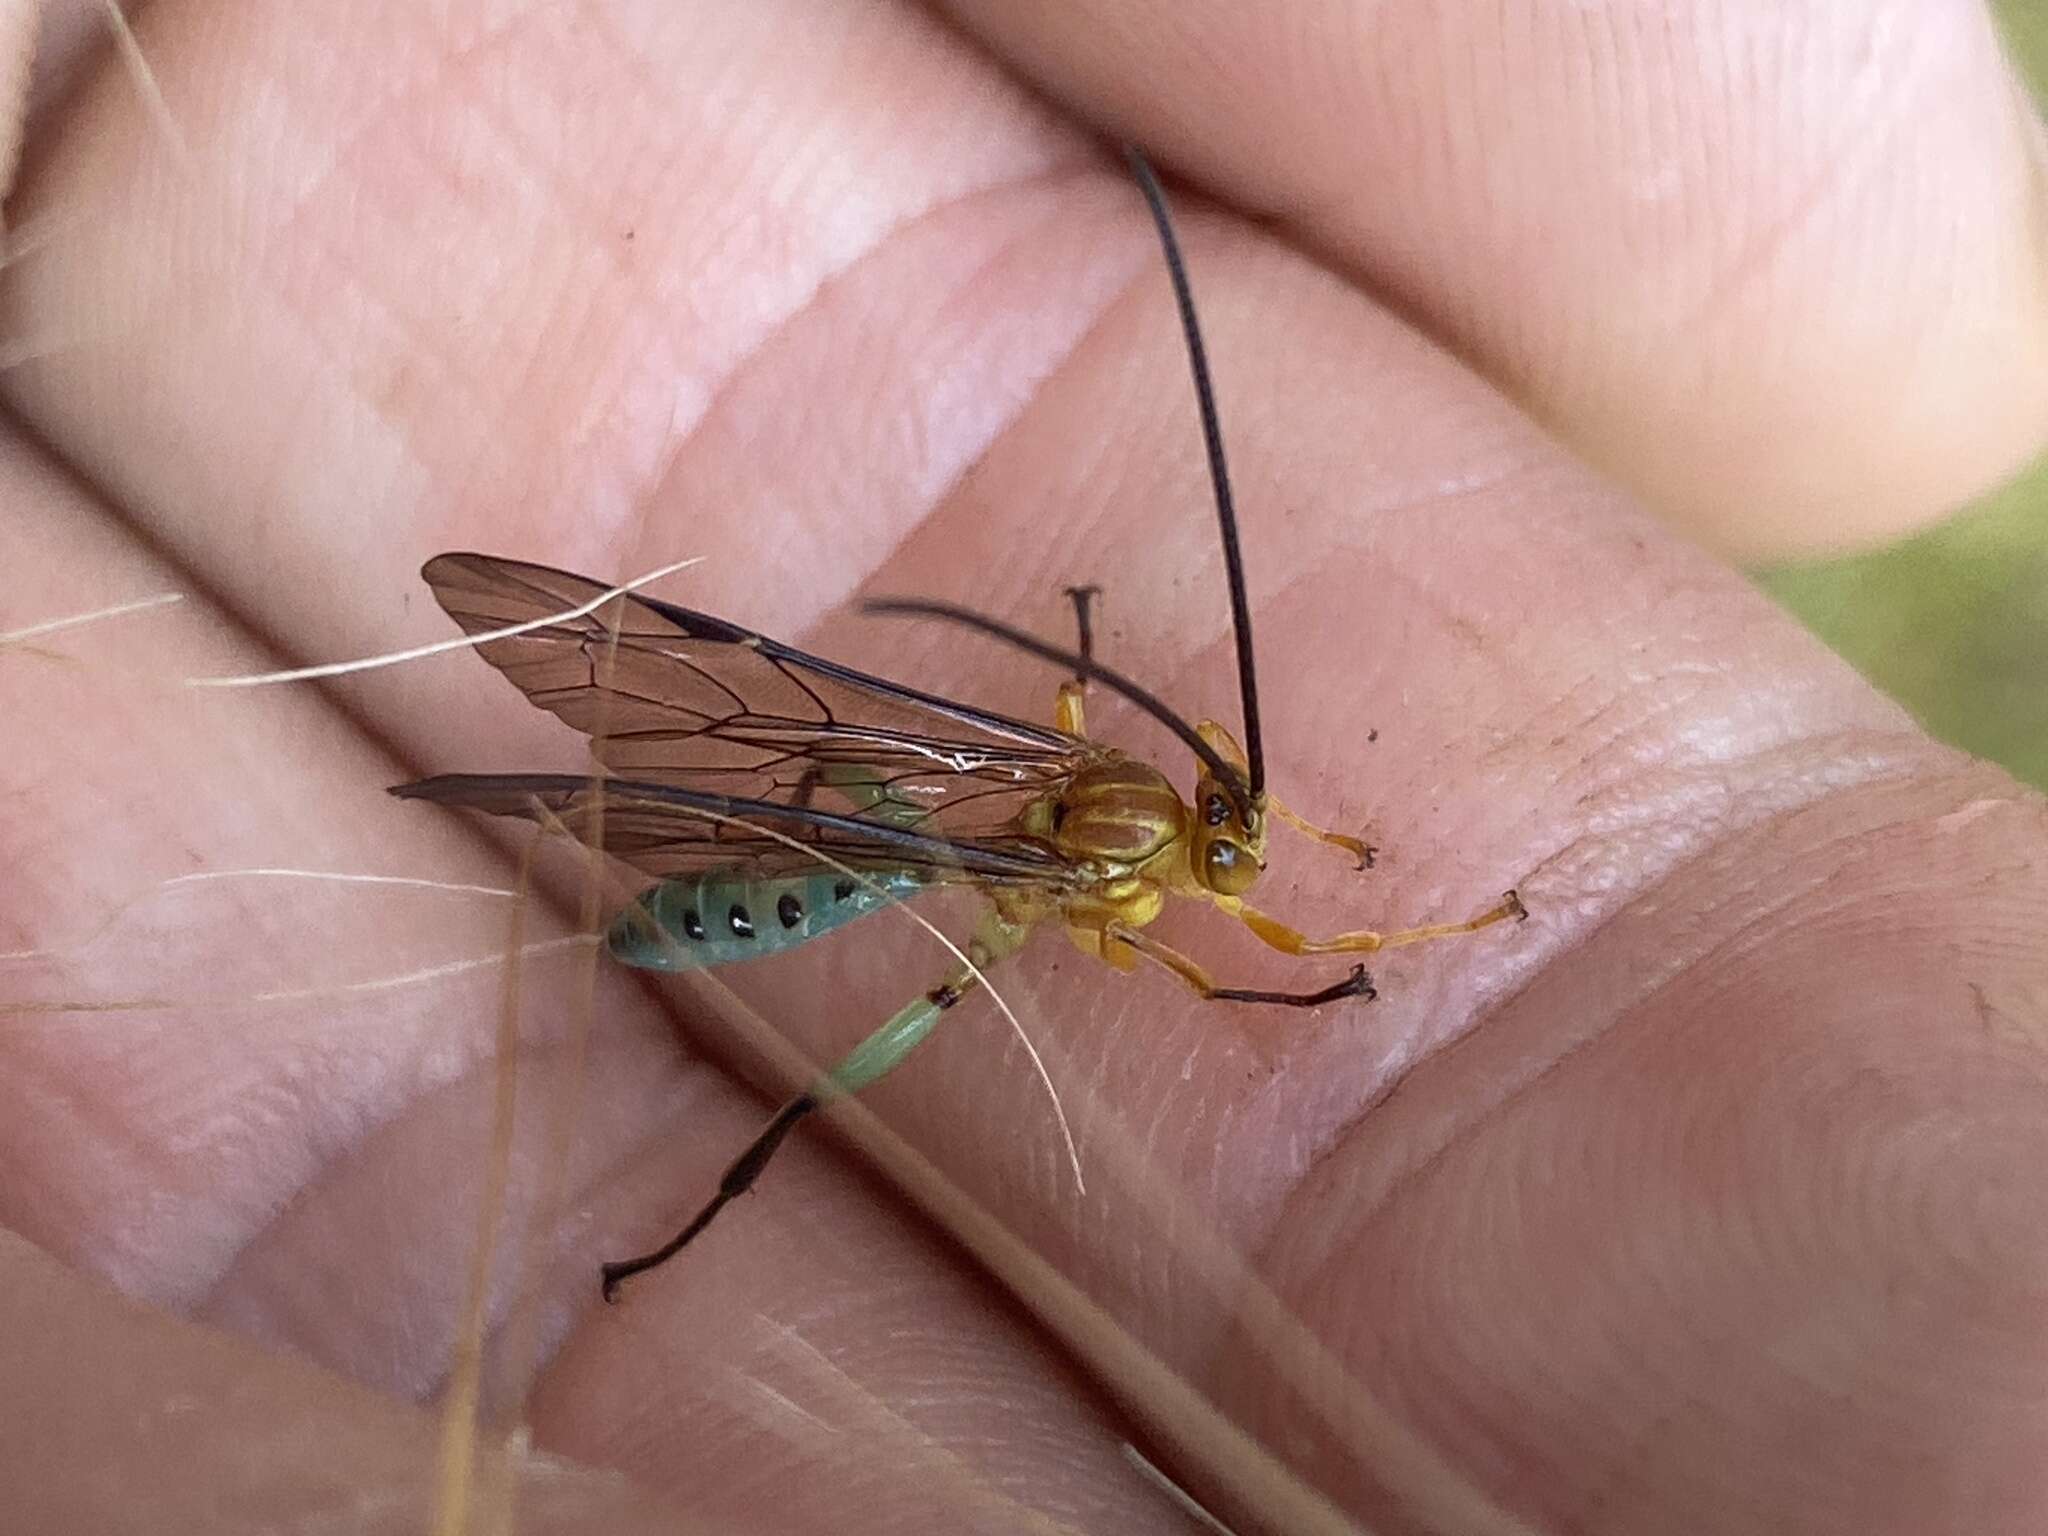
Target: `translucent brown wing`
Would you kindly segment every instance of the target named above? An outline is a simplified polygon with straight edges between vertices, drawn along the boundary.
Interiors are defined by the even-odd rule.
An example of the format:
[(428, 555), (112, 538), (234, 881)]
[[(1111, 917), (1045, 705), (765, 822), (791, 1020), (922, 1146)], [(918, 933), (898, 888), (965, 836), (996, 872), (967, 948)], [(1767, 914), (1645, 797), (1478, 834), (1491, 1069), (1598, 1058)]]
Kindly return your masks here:
[(557, 827), (654, 877), (670, 877), (738, 867), (763, 876), (816, 873), (822, 866), (812, 849), (857, 869), (916, 870), (932, 883), (972, 882), (1053, 886), (1074, 884), (1080, 874), (1041, 843), (1023, 838), (973, 840), (937, 837), (818, 808), (785, 806), (659, 784), (556, 774), (453, 774), (393, 787), (396, 796), (528, 819), (552, 830)]
[[(808, 808), (964, 842), (1012, 836), (1024, 807), (1061, 789), (1072, 774), (1102, 751), (1082, 738), (931, 695), (809, 655), (708, 615), (630, 593), (589, 614), (476, 647), (535, 703), (593, 739), (595, 755), (621, 778), (773, 806)], [(528, 622), (593, 602), (608, 585), (549, 567), (469, 553), (449, 553), (429, 561), (422, 573), (443, 608), (470, 635)]]

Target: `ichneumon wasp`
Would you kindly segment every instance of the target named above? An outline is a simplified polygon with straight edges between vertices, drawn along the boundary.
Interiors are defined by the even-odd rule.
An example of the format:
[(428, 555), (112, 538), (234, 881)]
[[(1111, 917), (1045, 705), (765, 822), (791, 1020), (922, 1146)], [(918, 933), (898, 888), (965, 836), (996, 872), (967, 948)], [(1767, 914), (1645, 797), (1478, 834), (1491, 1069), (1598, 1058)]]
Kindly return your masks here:
[[(672, 1240), (639, 1258), (603, 1265), (604, 1291), (672, 1257), (754, 1182), (792, 1128), (827, 1101), (870, 1085), (901, 1062), (951, 1008), (1041, 923), (1057, 919), (1083, 950), (1124, 971), (1153, 960), (1206, 999), (1306, 1007), (1375, 993), (1362, 963), (1339, 982), (1303, 993), (1217, 986), (1198, 962), (1145, 932), (1172, 895), (1206, 900), (1287, 955), (1356, 954), (1462, 934), (1527, 914), (1515, 892), (1471, 920), (1382, 933), (1362, 929), (1316, 940), (1247, 905), (1243, 898), (1264, 867), (1270, 817), (1370, 863), (1366, 845), (1307, 823), (1266, 789), (1246, 585), (1217, 412), (1185, 268), (1159, 186), (1137, 151), (1126, 152), (1159, 232), (1189, 353), (1221, 532), (1242, 698), (1243, 747), (1216, 721), (1191, 726), (1154, 695), (1094, 658), (1088, 589), (1073, 590), (1080, 641), (1072, 652), (956, 605), (916, 600), (869, 601), (868, 612), (921, 616), (966, 626), (1069, 670), (1046, 728), (855, 671), (705, 614), (627, 593), (582, 616), (479, 642), (476, 649), (538, 705), (588, 735), (608, 777), (562, 774), (444, 775), (394, 788), (393, 794), (557, 825), (657, 881), (610, 925), (607, 946), (622, 963), (661, 970), (692, 970), (783, 952), (930, 886), (969, 883), (990, 898), (963, 965), (909, 1003), (779, 1111), (726, 1171), (715, 1194)], [(470, 634), (483, 635), (592, 604), (606, 585), (541, 565), (453, 552), (429, 561), (422, 573), (443, 608)], [(1158, 768), (1086, 737), (1083, 702), (1088, 683), (1102, 684), (1172, 730), (1197, 757), (1196, 794), (1188, 803)]]

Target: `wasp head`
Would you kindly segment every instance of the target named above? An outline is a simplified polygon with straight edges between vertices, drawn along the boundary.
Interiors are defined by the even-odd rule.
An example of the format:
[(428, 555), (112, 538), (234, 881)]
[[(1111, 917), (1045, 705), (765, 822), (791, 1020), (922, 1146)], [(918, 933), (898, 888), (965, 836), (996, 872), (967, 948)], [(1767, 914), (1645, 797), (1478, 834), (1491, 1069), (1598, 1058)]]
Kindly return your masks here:
[(1201, 735), (1218, 754), (1232, 777), (1227, 782), (1208, 766), (1198, 775), (1191, 828), (1191, 863), (1196, 878), (1206, 889), (1225, 896), (1240, 896), (1256, 882), (1265, 865), (1266, 826), (1264, 794), (1250, 792), (1241, 749), (1227, 731), (1210, 721), (1200, 727)]

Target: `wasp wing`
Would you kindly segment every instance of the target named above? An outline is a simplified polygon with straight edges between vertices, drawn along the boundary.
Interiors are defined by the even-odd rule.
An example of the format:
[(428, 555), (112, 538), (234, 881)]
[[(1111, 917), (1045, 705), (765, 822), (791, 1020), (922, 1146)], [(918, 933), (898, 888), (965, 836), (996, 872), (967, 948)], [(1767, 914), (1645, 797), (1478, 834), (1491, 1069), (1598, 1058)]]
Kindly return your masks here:
[[(1057, 791), (1100, 750), (1079, 737), (945, 699), (814, 657), (715, 617), (629, 593), (583, 614), (475, 647), (534, 702), (592, 738), (595, 756), (622, 778), (777, 806), (826, 809), (852, 817), (964, 840), (1011, 831), (1024, 807)], [(611, 589), (597, 581), (544, 566), (472, 553), (448, 553), (429, 561), (422, 573), (441, 605), (468, 634), (482, 634), (589, 605)]]
[(1042, 844), (1027, 838), (971, 840), (944, 838), (835, 812), (739, 798), (663, 784), (559, 774), (453, 774), (393, 787), (393, 795), (528, 819), (550, 829), (559, 828), (650, 875), (664, 878), (738, 867), (766, 876), (817, 872), (821, 853), (856, 869), (916, 870), (932, 883), (962, 882), (1041, 885), (1073, 884), (1078, 873)]

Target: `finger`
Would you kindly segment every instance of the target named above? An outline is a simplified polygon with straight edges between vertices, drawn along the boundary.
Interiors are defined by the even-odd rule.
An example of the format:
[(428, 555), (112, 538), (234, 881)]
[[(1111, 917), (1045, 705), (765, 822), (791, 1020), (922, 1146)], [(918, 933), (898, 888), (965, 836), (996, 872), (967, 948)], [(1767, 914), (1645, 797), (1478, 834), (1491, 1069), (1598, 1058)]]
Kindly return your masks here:
[(2048, 275), (2038, 232), (2044, 182), (2039, 118), (2006, 59), (1988, 9), (1973, 0), (1890, 12), (1803, 3), (1759, 13), (1716, 5), (1396, 8), (1334, 3), (1272, 11), (1223, 5), (1118, 7), (1094, 16), (957, 0), (944, 8), (1079, 113), (1153, 147), (1169, 165), (1249, 211), (1283, 219), (1297, 236), (1412, 313), (1675, 523), (1742, 559), (1774, 558), (1893, 537), (1999, 482), (2040, 448), (2048, 415)]
[[(497, 547), (544, 550), (569, 567), (607, 566), (647, 507), (667, 508), (666, 556), (717, 554), (718, 587), (787, 629), (810, 618), (859, 575), (836, 555), (859, 547), (962, 466), (817, 437), (777, 476), (770, 453), (736, 441), (754, 422), (747, 372), (757, 354), (899, 227), (990, 185), (1043, 173), (1075, 149), (1061, 134), (1019, 132), (1044, 118), (1018, 91), (993, 92), (965, 49), (952, 44), (922, 76), (936, 103), (979, 108), (967, 148), (937, 181), (872, 150), (814, 164), (789, 210), (735, 233), (730, 189), (806, 149), (809, 125), (773, 121), (712, 135), (692, 113), (685, 81), (639, 99), (629, 119), (637, 165), (715, 154), (658, 184), (605, 177), (569, 195), (591, 166), (620, 157), (621, 117), (595, 95), (616, 91), (638, 48), (669, 61), (693, 46), (669, 26), (621, 41), (618, 59), (519, 53), (520, 101), (545, 114), (559, 163), (542, 164), (521, 123), (484, 125), (446, 82), (405, 98), (355, 138), (348, 105), (392, 89), (379, 54), (335, 61), (316, 12), (238, 13), (232, 49), (162, 21), (141, 43), (193, 145), (189, 171), (173, 165), (124, 75), (107, 65), (80, 91), (20, 203), (25, 217), (48, 216), (62, 237), (9, 271), (7, 329), (21, 363), (7, 377), (22, 408), (63, 437), (68, 454), (131, 498), (134, 516), (253, 615), (264, 591), (309, 590), (341, 560), (379, 606), (294, 614), (291, 643), (309, 653), (342, 654), (388, 634), (412, 592), (420, 559), (472, 532)], [(840, 23), (857, 68), (842, 73), (830, 52), (778, 58), (752, 19), (707, 13), (695, 40), (705, 60), (730, 56), (759, 76), (808, 68), (793, 84), (839, 102), (874, 143), (897, 149), (907, 128), (896, 102), (850, 102), (863, 50), (943, 40), (936, 26), (894, 17)], [(949, 412), (923, 425), (925, 439), (955, 455), (971, 450), (971, 426), (1027, 382), (967, 374)], [(247, 60), (287, 79), (292, 153), (274, 159), (240, 66)], [(678, 443), (717, 433), (744, 469), (719, 482), (672, 482)], [(145, 213), (145, 190), (187, 210), (241, 202), (258, 226), (192, 229)], [(139, 352), (161, 361), (174, 422), (111, 377)], [(801, 529), (817, 558), (772, 573), (732, 555)], [(960, 252), (946, 280), (969, 295), (1003, 242), (999, 231), (984, 248)], [(517, 369), (502, 360), (543, 314), (564, 330)], [(809, 236), (857, 185), (861, 215), (829, 244)], [(459, 251), (433, 250), (420, 219), (449, 216)], [(580, 114), (541, 106), (549, 92), (591, 90)], [(460, 40), (417, 23), (414, 41), (436, 55)], [(315, 531), (273, 538), (278, 505)], [(882, 354), (903, 389), (923, 360)], [(469, 124), (462, 142), (430, 143), (451, 118)], [(332, 168), (308, 188), (287, 178), (310, 164)], [(423, 373), (423, 347), (456, 350)], [(591, 413), (565, 438), (563, 411)], [(787, 239), (792, 259), (763, 260)], [(574, 62), (581, 86), (556, 75)]]
[[(438, 1429), (426, 1411), (376, 1395), (317, 1368), (139, 1306), (8, 1238), (0, 1238), (0, 1282), (13, 1326), (1, 1348), (9, 1390), (0, 1401), (7, 1441), (19, 1451), (10, 1476), (10, 1502), (46, 1529), (104, 1529), (114, 1519), (113, 1488), (124, 1511), (146, 1503), (156, 1532), (274, 1532), (280, 1524), (331, 1520), (338, 1499), (360, 1509), (366, 1499), (423, 1516), (434, 1507)], [(523, 1531), (672, 1531), (673, 1514), (613, 1476), (556, 1465), (526, 1467), (491, 1448), (480, 1457), (479, 1481), (517, 1501)]]

